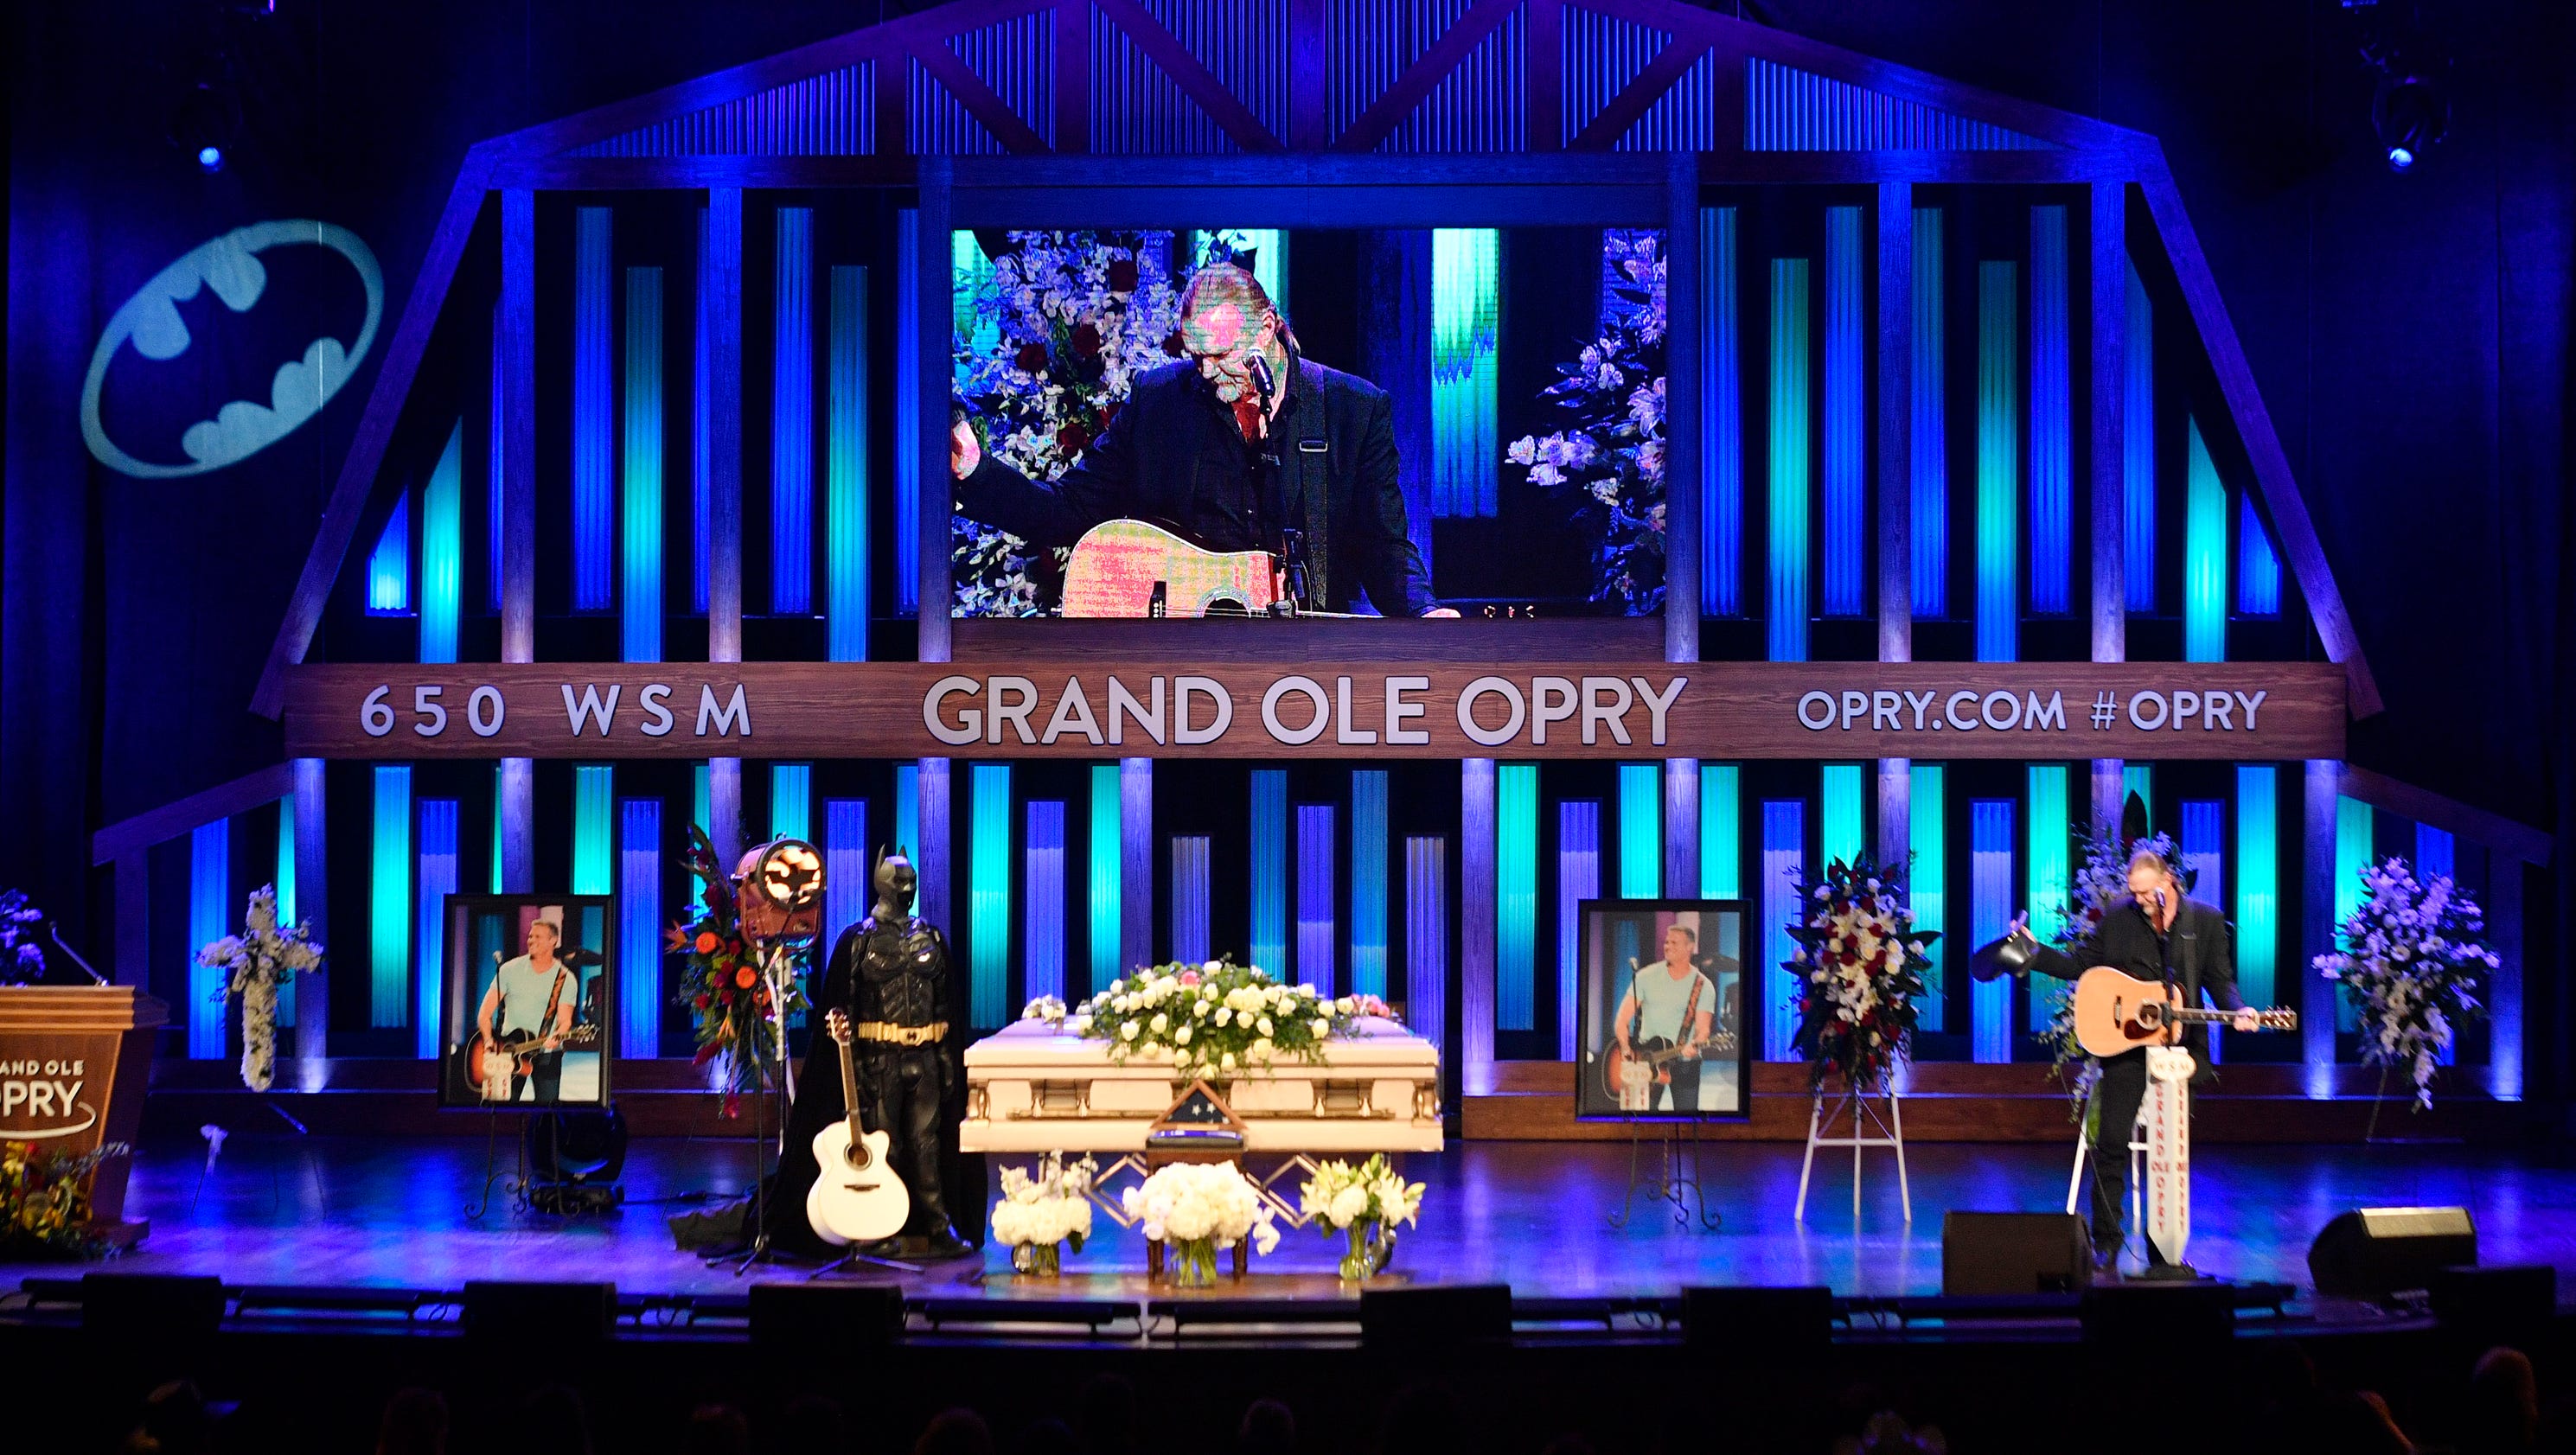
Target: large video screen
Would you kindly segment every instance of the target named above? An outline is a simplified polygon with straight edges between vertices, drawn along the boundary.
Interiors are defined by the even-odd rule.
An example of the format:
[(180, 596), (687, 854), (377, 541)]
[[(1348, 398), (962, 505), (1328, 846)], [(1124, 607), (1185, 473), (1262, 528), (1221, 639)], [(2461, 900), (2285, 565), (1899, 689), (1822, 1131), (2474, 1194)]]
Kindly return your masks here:
[(959, 617), (1149, 618), (1222, 615), (1563, 617), (1658, 615), (1665, 583), (1665, 273), (1661, 232), (1596, 228), (964, 231), (953, 234), (952, 613)]

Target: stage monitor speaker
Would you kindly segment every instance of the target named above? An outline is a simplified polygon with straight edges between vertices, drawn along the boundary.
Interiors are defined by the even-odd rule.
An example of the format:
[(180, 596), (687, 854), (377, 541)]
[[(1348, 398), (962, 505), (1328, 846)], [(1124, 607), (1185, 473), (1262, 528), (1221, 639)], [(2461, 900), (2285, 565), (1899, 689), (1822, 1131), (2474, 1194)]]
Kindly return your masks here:
[(893, 1342), (904, 1328), (906, 1312), (904, 1290), (894, 1285), (759, 1282), (749, 1288), (749, 1324), (753, 1347), (766, 1353), (792, 1352), (841, 1353), (880, 1348)]
[(118, 1338), (140, 1338), (163, 1341), (211, 1337), (219, 1329), (228, 1305), (221, 1279), (211, 1276), (104, 1273), (85, 1273), (80, 1284), (83, 1329)]
[(1817, 1355), (1830, 1348), (1835, 1312), (1834, 1294), (1829, 1286), (1700, 1286), (1681, 1289), (1680, 1310), (1685, 1346), (1733, 1359), (1769, 1360)]
[(1393, 1349), (1426, 1346), (1453, 1346), (1508, 1342), (1511, 1334), (1511, 1290), (1508, 1284), (1480, 1284), (1364, 1290), (1360, 1298), (1363, 1346)]
[(2085, 1344), (2114, 1353), (2154, 1353), (2232, 1340), (2235, 1332), (2235, 1295), (2230, 1285), (2214, 1281), (2141, 1282), (2090, 1286), (2081, 1297), (2079, 1313)]
[(1942, 1291), (1944, 1296), (2025, 1296), (2037, 1294), (2079, 1292), (2091, 1282), (2092, 1253), (2088, 1230), (2082, 1217), (2063, 1213), (1952, 1211), (1945, 1214), (1942, 1232)]
[(490, 1343), (531, 1344), (558, 1349), (592, 1345), (605, 1341), (615, 1322), (616, 1290), (612, 1283), (564, 1282), (467, 1281), (462, 1289), (462, 1326), (467, 1339)]
[(2403, 1291), (2427, 1289), (2436, 1270), (2477, 1263), (2477, 1234), (2467, 1209), (2459, 1207), (2358, 1208), (2338, 1215), (2318, 1233), (2307, 1258), (2316, 1293), (2327, 1296), (2381, 1298)]

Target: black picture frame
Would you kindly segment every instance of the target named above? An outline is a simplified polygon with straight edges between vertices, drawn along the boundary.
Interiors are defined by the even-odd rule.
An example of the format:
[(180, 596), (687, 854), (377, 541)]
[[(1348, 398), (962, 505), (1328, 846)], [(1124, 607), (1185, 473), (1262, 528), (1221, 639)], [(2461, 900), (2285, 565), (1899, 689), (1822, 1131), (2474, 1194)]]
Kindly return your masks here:
[[(1575, 1111), (1578, 1120), (1749, 1121), (1753, 1048), (1760, 1042), (1760, 967), (1747, 965), (1747, 952), (1759, 953), (1749, 903), (1738, 899), (1593, 900), (1579, 905)], [(1649, 1070), (1643, 1087), (1628, 1080), (1629, 1097), (1620, 1096), (1621, 1058), (1614, 1056), (1618, 1015), (1628, 1008), (1632, 1048), (1643, 1050), (1660, 1037), (1648, 1021), (1658, 1010), (1678, 1021), (1708, 1016), (1709, 1049), (1694, 1057)], [(1679, 1006), (1628, 1006), (1639, 976), (1665, 964), (1664, 940), (1676, 928), (1691, 932), (1695, 972), (1709, 981), (1695, 1003), (1678, 977)]]
[[(605, 1108), (612, 1098), (613, 1037), (616, 1030), (616, 904), (613, 895), (540, 894), (448, 895), (442, 905), (442, 964), (439, 1104), (443, 1109), (512, 1110)], [(529, 924), (541, 918), (561, 924), (559, 960), (570, 1002), (569, 1041), (552, 1067), (534, 1066), (512, 1078), (513, 1099), (492, 1100), (468, 1073), (468, 1044), (478, 1035), (480, 1007), (505, 962), (525, 956)], [(556, 1088), (549, 1099), (538, 1099), (549, 1082)]]

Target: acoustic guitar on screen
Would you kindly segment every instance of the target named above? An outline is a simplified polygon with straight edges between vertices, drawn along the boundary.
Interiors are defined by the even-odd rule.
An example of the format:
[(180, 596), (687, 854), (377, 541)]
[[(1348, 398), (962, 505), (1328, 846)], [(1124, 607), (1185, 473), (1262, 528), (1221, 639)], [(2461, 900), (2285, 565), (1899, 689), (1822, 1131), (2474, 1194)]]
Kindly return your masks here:
[[(2073, 1016), (2078, 1042), (2089, 1055), (2108, 1058), (2141, 1046), (2171, 1044), (2178, 1040), (2184, 1026), (2191, 1024), (2225, 1024), (2233, 1020), (2235, 1012), (2180, 1005), (2163, 983), (2135, 978), (2109, 966), (2089, 969), (2077, 980), (2073, 997)], [(2258, 1012), (2258, 1031), (2286, 1031), (2298, 1028), (2298, 1012), (2277, 1007)]]
[(1277, 559), (1267, 551), (1214, 552), (1198, 547), (1159, 525), (1121, 518), (1096, 525), (1076, 542), (1066, 567), (1063, 594), (1063, 615), (1069, 618), (1201, 617), (1211, 615), (1270, 615), (1286, 598)]

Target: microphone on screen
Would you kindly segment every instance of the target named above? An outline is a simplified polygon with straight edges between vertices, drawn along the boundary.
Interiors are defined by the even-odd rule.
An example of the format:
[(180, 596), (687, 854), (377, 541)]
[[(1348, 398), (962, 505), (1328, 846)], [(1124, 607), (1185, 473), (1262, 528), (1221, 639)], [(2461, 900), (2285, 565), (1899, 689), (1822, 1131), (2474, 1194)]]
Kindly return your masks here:
[(1259, 398), (1264, 414), (1268, 414), (1275, 392), (1275, 382), (1265, 358), (1256, 351), (1248, 359), (1247, 368)]

